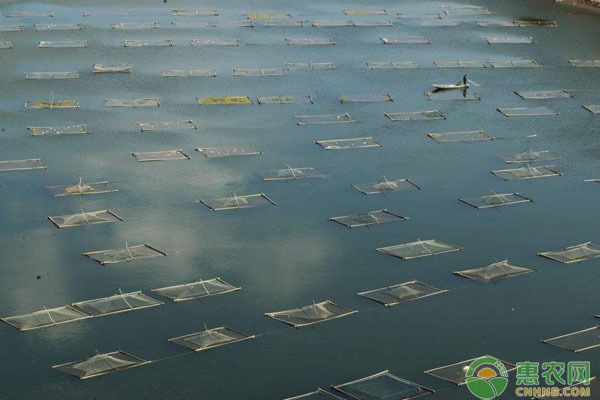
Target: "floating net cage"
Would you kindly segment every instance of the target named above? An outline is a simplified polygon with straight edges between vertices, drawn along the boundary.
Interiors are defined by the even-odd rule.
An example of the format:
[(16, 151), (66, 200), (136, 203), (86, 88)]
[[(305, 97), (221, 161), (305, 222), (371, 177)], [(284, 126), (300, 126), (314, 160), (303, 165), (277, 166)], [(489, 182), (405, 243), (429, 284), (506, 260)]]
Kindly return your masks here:
[(363, 138), (340, 139), (330, 140), (316, 140), (315, 143), (319, 145), (326, 150), (341, 150), (363, 148), (378, 148), (383, 146), (372, 137), (365, 137)]
[(195, 69), (191, 68), (186, 69), (182, 69), (166, 70), (163, 71), (163, 77), (217, 77), (217, 71), (213, 69)]
[(197, 129), (197, 127), (192, 120), (180, 120), (176, 121), (150, 122), (137, 122), (141, 132), (159, 131), (163, 131), (184, 130)]
[(229, 39), (224, 39), (206, 38), (204, 39), (193, 39), (191, 42), (191, 46), (195, 47), (208, 46), (240, 46), (240, 40), (235, 38)]
[(478, 101), (482, 99), (479, 94), (475, 92), (471, 92), (466, 89), (462, 90), (436, 90), (425, 93), (426, 97), (430, 100), (455, 101), (453, 100), (474, 101)]
[(138, 162), (168, 161), (185, 160), (190, 160), (190, 157), (186, 154), (180, 149), (175, 150), (171, 150), (148, 152), (133, 152), (132, 154)]
[(569, 62), (572, 66), (577, 67), (593, 67), (600, 68), (600, 59), (597, 59), (593, 60), (569, 60)]
[(517, 36), (487, 36), (486, 40), (488, 44), (533, 44), (533, 37)]
[(178, 285), (155, 289), (151, 291), (169, 299), (175, 302), (197, 299), (201, 299), (207, 297), (224, 294), (236, 291), (241, 290), (241, 287), (235, 287), (217, 277), (212, 279), (204, 280)]
[(438, 68), (484, 68), (488, 67), (488, 63), (484, 61), (478, 60), (449, 60), (447, 61), (433, 61), (434, 65)]
[(490, 171), (495, 175), (506, 181), (513, 180), (518, 180), (533, 179), (549, 177), (553, 177), (563, 175), (558, 171), (552, 168), (554, 167), (540, 166), (529, 166), (517, 168), (512, 169), (496, 170)]
[(510, 205), (529, 203), (533, 201), (532, 199), (521, 195), (518, 193), (496, 193), (492, 192), (491, 194), (470, 198), (458, 199), (462, 202), (479, 209), (495, 208)]
[(494, 61), (489, 61), (489, 65), (495, 68), (538, 68), (542, 66), (534, 60), (492, 60)]
[(15, 17), (15, 18), (26, 17), (50, 18), (54, 17), (54, 13), (53, 12), (45, 13), (38, 13), (27, 11), (16, 10), (12, 10), (5, 13), (3, 13), (4, 17), (10, 18)]
[(355, 122), (348, 113), (343, 113), (341, 114), (315, 115), (301, 116), (294, 116), (295, 120), (298, 125), (321, 124), (347, 123), (351, 123)]
[(457, 275), (477, 281), (485, 283), (490, 283), (499, 281), (504, 279), (529, 273), (535, 272), (535, 269), (525, 268), (527, 267), (521, 267), (510, 264), (508, 260), (504, 260), (502, 261), (496, 262), (484, 267), (477, 268), (453, 272)]
[(477, 21), (476, 24), (480, 27), (513, 27), (517, 26), (513, 20), (499, 19), (495, 19), (493, 20), (487, 20)]
[(215, 348), (244, 341), (256, 337), (225, 326), (215, 328), (209, 329), (179, 337), (169, 339), (169, 342), (188, 348), (196, 352), (209, 350)]
[(13, 43), (8, 41), (0, 41), (0, 49), (12, 49), (13, 47)]
[(95, 73), (131, 73), (133, 69), (132, 64), (107, 65), (105, 64), (94, 64), (92, 67), (92, 72)]
[(167, 254), (152, 247), (148, 244), (130, 246), (126, 242), (124, 248), (95, 251), (84, 253), (85, 256), (94, 260), (103, 265), (108, 265), (126, 262), (129, 262), (142, 259), (147, 259), (159, 257), (165, 257)]
[(286, 69), (281, 67), (282, 68), (237, 68), (233, 69), (233, 75), (236, 76), (279, 76), (286, 75), (287, 71)]
[(124, 47), (170, 47), (174, 46), (172, 40), (168, 39), (149, 39), (147, 40), (123, 40)]
[(41, 159), (38, 158), (34, 159), (12, 160), (0, 160), (0, 172), (7, 172), (16, 171), (29, 170), (46, 169), (47, 167), (42, 163)]
[(351, 21), (353, 27), (389, 27), (394, 26), (394, 23), (390, 20), (354, 20), (356, 21)]
[(330, 45), (334, 45), (337, 43), (333, 39), (329, 38), (286, 38), (285, 41), (287, 45), (313, 46)]
[[(492, 357), (488, 355), (484, 355), (456, 363), (432, 369), (423, 372), (435, 377), (460, 386), (466, 384), (466, 373), (473, 362), (484, 357)], [(515, 370), (516, 366), (507, 362), (496, 358), (498, 360), (498, 364), (497, 368), (506, 370), (507, 371)]]
[(47, 101), (42, 100), (38, 101), (26, 101), (24, 105), (26, 109), (70, 109), (79, 108), (79, 102), (76, 100), (53, 100)]
[(472, 131), (453, 132), (439, 133), (428, 133), (427, 136), (433, 140), (438, 143), (447, 143), (466, 142), (489, 141), (494, 140), (494, 138), (488, 135), (482, 130), (476, 130)]
[(205, 200), (201, 200), (199, 201), (209, 208), (214, 211), (230, 210), (235, 209), (249, 208), (270, 206), (274, 206), (277, 204), (264, 194), (262, 192), (258, 194), (253, 194), (229, 197)]
[(197, 102), (202, 105), (251, 105), (252, 103), (251, 99), (247, 96), (224, 96), (222, 97), (210, 97), (196, 98)]
[(53, 366), (53, 368), (59, 371), (79, 378), (83, 380), (109, 374), (126, 369), (137, 367), (150, 363), (150, 361), (146, 361), (140, 358), (120, 350), (102, 354), (97, 354), (83, 361), (77, 361), (59, 365)]
[(428, 111), (406, 112), (387, 112), (383, 114), (393, 122), (419, 121), (436, 120), (444, 120), (447, 118), (437, 110), (426, 110)]
[(185, 22), (177, 21), (173, 21), (171, 25), (182, 28), (223, 28), (227, 29), (244, 27), (249, 28), (255, 27), (253, 21), (249, 20), (243, 20), (241, 21), (223, 21), (215, 22), (201, 21)]
[(549, 339), (542, 340), (542, 342), (574, 352), (581, 352), (595, 348), (600, 347), (600, 326), (595, 326), (590, 328)]
[(56, 79), (78, 79), (80, 74), (76, 71), (67, 71), (65, 72), (25, 72), (25, 78), (29, 80), (35, 80)]
[(411, 13), (399, 12), (396, 14), (398, 19), (406, 19), (410, 20), (414, 19), (419, 20), (440, 20), (444, 17), (439, 13)]
[(387, 10), (383, 9), (346, 9), (343, 11), (345, 15), (358, 16), (365, 16), (384, 15), (388, 15), (388, 14)]
[(260, 20), (258, 21), (273, 20), (284, 19), (288, 19), (292, 17), (291, 13), (276, 13), (256, 12), (252, 12), (254, 13), (249, 13), (245, 15), (248, 20), (255, 21)]
[(412, 281), (373, 290), (358, 293), (359, 296), (365, 297), (375, 301), (387, 307), (394, 306), (406, 302), (423, 298), (447, 292), (447, 290), (442, 290), (419, 281)]
[(329, 218), (329, 220), (350, 228), (363, 227), (367, 227), (375, 225), (404, 221), (409, 219), (408, 217), (393, 213), (385, 209), (381, 209), (363, 213), (359, 213)]
[(489, 10), (485, 7), (472, 5), (464, 5), (454, 6), (442, 5), (441, 9), (443, 13), (449, 16), (459, 16), (482, 15), (486, 15), (490, 14)]
[(77, 184), (47, 186), (46, 187), (54, 197), (59, 197), (74, 196), (87, 195), (109, 193), (117, 192), (118, 190), (111, 187), (110, 183), (107, 181), (84, 183), (81, 178)]
[(349, 103), (361, 103), (384, 102), (392, 102), (393, 100), (391, 94), (387, 93), (373, 93), (375, 94), (355, 95), (343, 95), (338, 98), (342, 104)]
[(73, 303), (72, 306), (84, 313), (91, 316), (96, 317), (127, 312), (163, 305), (163, 303), (139, 291), (128, 293), (124, 293), (120, 291), (116, 294), (111, 296), (85, 301)]
[(267, 20), (263, 21), (263, 26), (268, 27), (304, 27), (305, 23), (305, 22), (301, 20), (285, 19), (283, 20)]
[(150, 22), (136, 23), (129, 23), (125, 22), (113, 23), (111, 25), (113, 30), (133, 30), (154, 29), (159, 28), (159, 21), (148, 21)]
[(80, 24), (34, 24), (34, 29), (37, 31), (65, 31), (80, 30), (82, 29)]
[(204, 155), (207, 159), (217, 158), (234, 157), (243, 156), (247, 156), (262, 155), (262, 151), (261, 151), (252, 145), (239, 145), (237, 146), (229, 146), (213, 147), (197, 148), (196, 150)]
[(343, 399), (319, 388), (315, 391), (301, 395), (287, 398), (283, 400), (343, 400)]
[(0, 32), (6, 33), (9, 32), (21, 32), (26, 28), (22, 25), (13, 25), (11, 26), (4, 25), (0, 26)]
[(105, 107), (128, 107), (132, 108), (147, 107), (159, 107), (160, 103), (158, 98), (144, 98), (122, 99), (117, 99), (109, 98), (105, 100)]
[(87, 124), (81, 124), (79, 125), (64, 126), (54, 127), (27, 127), (27, 129), (31, 134), (33, 136), (46, 136), (67, 135), (88, 134), (90, 133)]
[(327, 20), (311, 20), (310, 22), (313, 27), (335, 27), (352, 26), (353, 22), (351, 20), (337, 19), (329, 19)]
[(313, 103), (313, 98), (309, 95), (281, 95), (277, 96), (259, 96), (257, 99), (258, 104), (304, 104)]
[(86, 225), (109, 223), (124, 221), (123, 219), (113, 211), (106, 209), (108, 210), (103, 210), (87, 212), (82, 211), (79, 213), (67, 215), (53, 216), (49, 216), (48, 218), (56, 227), (60, 229)]
[(585, 261), (593, 258), (600, 257), (600, 247), (590, 242), (589, 242), (567, 247), (561, 251), (541, 252), (538, 255), (567, 264), (575, 263)]
[(534, 107), (530, 108), (498, 108), (498, 111), (507, 117), (512, 117), (535, 116), (549, 116), (558, 115), (558, 112), (548, 107)]
[(83, 11), (82, 16), (88, 18), (86, 17), (111, 16), (131, 16), (134, 14), (129, 10), (125, 10), (117, 9), (119, 10), (114, 10), (91, 12), (84, 12)]
[(380, 39), (381, 43), (386, 44), (430, 44), (431, 42), (427, 37), (421, 36), (398, 36), (396, 37), (381, 37)]
[(296, 180), (313, 179), (317, 179), (325, 177), (325, 175), (311, 167), (292, 167), (287, 164), (286, 168), (271, 170), (270, 173), (263, 178), (264, 181), (285, 181)]
[(463, 247), (456, 245), (450, 244), (434, 239), (432, 240), (420, 240), (413, 242), (402, 244), (378, 248), (376, 250), (382, 253), (397, 257), (403, 260), (407, 260), (435, 255), (459, 251), (463, 250)]
[(569, 98), (572, 97), (567, 91), (563, 90), (543, 90), (539, 91), (517, 91), (514, 93), (523, 99), (531, 99), (535, 100), (540, 99)]
[(289, 62), (284, 64), (284, 68), (285, 68), (289, 71), (317, 71), (336, 70), (336, 66), (335, 62)]
[(439, 19), (427, 19), (419, 22), (419, 26), (426, 27), (457, 27), (461, 24), (460, 23), (459, 21), (454, 21)]
[(433, 394), (433, 390), (401, 378), (386, 370), (376, 374), (347, 383), (331, 386), (336, 390), (353, 399), (358, 400), (392, 399), (395, 400), (405, 400), (423, 397)]
[(582, 107), (589, 112), (593, 114), (600, 114), (600, 104), (598, 105), (583, 105)]
[(265, 313), (265, 315), (276, 320), (283, 322), (296, 328), (312, 325), (323, 322), (351, 315), (358, 312), (341, 306), (330, 300), (325, 300), (325, 301), (302, 307), (277, 312)]
[(355, 184), (351, 186), (365, 195), (369, 195), (387, 193), (399, 191), (414, 190), (420, 190), (420, 187), (408, 179), (401, 179), (389, 180), (384, 176), (377, 182), (373, 183), (359, 184)]
[(8, 317), (0, 318), (4, 322), (16, 328), (21, 331), (26, 331), (43, 328), (66, 323), (72, 322), (83, 319), (89, 318), (90, 316), (70, 306), (66, 305), (65, 306), (49, 309), (45, 308), (41, 310), (26, 314)]
[(418, 68), (417, 63), (412, 61), (392, 61), (388, 62), (367, 62), (366, 65), (369, 70), (376, 70), (380, 69), (389, 70), (414, 69)]
[(523, 152), (517, 153), (510, 156), (505, 159), (505, 162), (509, 164), (530, 163), (540, 161), (547, 161), (551, 159), (549, 156), (549, 150), (528, 150)]
[(85, 40), (67, 40), (63, 41), (41, 41), (37, 44), (39, 48), (84, 48), (89, 46), (89, 42)]
[(513, 21), (515, 25), (520, 26), (527, 26), (550, 27), (555, 27), (557, 26), (557, 22), (555, 20), (551, 20), (535, 18), (520, 18)]
[(171, 11), (173, 16), (187, 17), (202, 16), (219, 16), (221, 12), (217, 9), (175, 9)]

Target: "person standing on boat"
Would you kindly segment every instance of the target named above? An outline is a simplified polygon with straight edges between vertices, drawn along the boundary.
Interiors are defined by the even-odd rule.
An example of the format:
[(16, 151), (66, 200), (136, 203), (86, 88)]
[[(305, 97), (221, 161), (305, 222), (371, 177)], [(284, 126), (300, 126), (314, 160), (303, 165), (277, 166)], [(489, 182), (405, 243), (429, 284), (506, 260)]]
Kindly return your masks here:
[(463, 80), (463, 85), (465, 85), (466, 87), (468, 80), (466, 73), (463, 77), (462, 82)]

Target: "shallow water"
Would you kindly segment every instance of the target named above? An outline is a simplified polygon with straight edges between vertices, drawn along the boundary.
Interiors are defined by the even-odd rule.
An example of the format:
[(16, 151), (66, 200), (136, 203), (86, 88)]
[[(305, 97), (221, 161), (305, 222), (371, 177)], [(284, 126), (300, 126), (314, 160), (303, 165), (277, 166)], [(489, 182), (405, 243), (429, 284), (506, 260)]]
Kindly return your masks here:
[[(25, 32), (0, 33), (0, 41), (14, 41), (13, 50), (0, 50), (0, 160), (41, 157), (48, 170), (0, 173), (0, 315), (7, 316), (110, 295), (118, 291), (148, 290), (216, 276), (243, 288), (240, 292), (100, 318), (22, 333), (3, 323), (0, 327), (0, 398), (47, 399), (131, 398), (158, 399), (280, 399), (386, 370), (437, 390), (436, 399), (465, 399), (466, 392), (421, 371), (489, 353), (508, 361), (591, 360), (594, 374), (600, 373), (600, 352), (592, 350), (575, 356), (539, 341), (592, 326), (600, 312), (598, 259), (568, 266), (535, 255), (586, 241), (598, 242), (600, 186), (582, 181), (600, 176), (600, 120), (580, 108), (583, 104), (600, 104), (600, 68), (573, 68), (568, 59), (600, 59), (600, 18), (546, 1), (472, 2), (508, 19), (527, 15), (558, 20), (558, 28), (483, 28), (473, 22), (494, 16), (463, 16), (459, 27), (419, 27), (412, 21), (395, 20), (395, 12), (424, 13), (440, 12), (438, 2), (347, 1), (333, 5), (310, 0), (295, 5), (276, 1), (214, 3), (139, 1), (128, 7), (134, 15), (82, 17), (82, 12), (120, 9), (124, 3), (106, 0), (89, 7), (83, 1), (3, 2), (0, 10), (54, 11), (55, 18), (0, 18), (0, 25), (27, 25)], [(394, 19), (394, 27), (266, 27), (223, 29), (173, 29), (171, 8), (219, 8), (220, 17), (179, 17), (183, 20), (241, 21), (247, 12), (290, 12), (298, 19)], [(51, 370), (51, 366), (119, 349), (158, 363), (83, 382)], [(301, 306), (327, 299), (360, 311), (353, 316), (297, 330), (263, 317), (263, 313)], [(529, 149), (550, 150), (563, 177), (504, 182), (488, 171), (509, 168), (503, 157)], [(258, 335), (256, 339), (201, 354), (187, 354), (166, 339), (201, 330), (225, 325)], [(355, 293), (416, 279), (451, 292), (387, 309)], [(463, 252), (405, 261), (375, 252), (376, 248), (420, 239), (439, 239), (464, 246)], [(125, 244), (149, 243), (168, 253), (168, 257), (104, 267), (83, 256), (82, 252), (121, 247)], [(455, 270), (478, 267), (503, 259), (538, 271), (491, 285), (478, 284), (451, 274)], [(384, 208), (409, 216), (409, 221), (350, 231), (326, 220), (331, 217)], [(45, 217), (109, 208), (120, 214), (125, 222), (57, 230)], [(232, 77), (232, 68), (273, 67), (301, 61), (335, 61), (336, 71), (295, 72), (273, 77)], [(278, 206), (212, 213), (197, 200), (265, 192)], [(77, 198), (53, 198), (43, 187), (77, 182), (80, 176), (86, 181), (111, 180), (119, 193)], [(432, 83), (456, 82), (465, 72), (476, 84), (481, 101), (427, 100)], [(536, 202), (494, 210), (475, 210), (457, 200), (490, 192), (519, 192)], [(438, 69), (432, 61), (462, 60), (533, 59), (543, 68)], [(409, 178), (423, 190), (371, 196), (360, 195), (350, 184), (375, 182), (384, 174), (388, 179)], [(285, 166), (314, 167), (328, 175), (326, 179), (289, 182), (263, 182), (262, 174)], [(263, 156), (207, 160), (194, 148), (252, 143), (263, 151)], [(383, 148), (325, 152), (314, 140), (374, 136)], [(480, 129), (499, 139), (489, 142), (437, 144), (425, 134)], [(88, 123), (90, 135), (31, 138), (25, 127), (70, 125)], [(197, 131), (139, 133), (135, 121), (167, 121), (193, 118)], [(192, 158), (188, 161), (137, 163), (130, 153), (181, 148)], [(294, 115), (349, 113), (355, 124), (296, 126)], [(104, 108), (104, 98), (160, 97), (160, 109)], [(392, 123), (383, 112), (403, 112), (439, 109), (448, 120)], [(495, 110), (499, 107), (535, 107), (545, 105), (559, 111), (559, 116), (507, 118)], [(24, 110), (25, 100), (49, 100), (53, 94), (56, 99), (79, 99), (78, 110)], [(255, 103), (249, 106), (198, 106), (195, 97), (247, 94)], [(315, 104), (257, 105), (255, 96), (311, 94)], [(567, 89), (574, 98), (523, 101), (514, 90)], [(218, 78), (162, 78), (163, 69), (216, 68)], [(340, 104), (337, 96), (390, 92), (393, 103)], [(79, 80), (24, 80), (25, 71), (81, 71)], [(91, 46), (83, 49), (37, 49), (37, 41), (87, 39)], [(122, 48), (121, 39), (173, 39), (172, 48)], [(427, 35), (430, 45), (381, 45), (380, 36)], [(191, 38), (240, 38), (240, 47), (189, 47)], [(413, 70), (367, 70), (368, 61), (416, 61), (420, 67)], [(134, 73), (92, 75), (91, 64), (134, 63)], [(32, 23), (81, 23), (84, 30), (72, 32), (34, 32)], [(336, 46), (285, 46), (287, 37), (332, 37)], [(487, 45), (486, 35), (533, 36), (535, 44)], [(113, 32), (111, 22), (160, 22), (161, 29)], [(347, 17), (343, 8), (387, 8), (389, 17)]]

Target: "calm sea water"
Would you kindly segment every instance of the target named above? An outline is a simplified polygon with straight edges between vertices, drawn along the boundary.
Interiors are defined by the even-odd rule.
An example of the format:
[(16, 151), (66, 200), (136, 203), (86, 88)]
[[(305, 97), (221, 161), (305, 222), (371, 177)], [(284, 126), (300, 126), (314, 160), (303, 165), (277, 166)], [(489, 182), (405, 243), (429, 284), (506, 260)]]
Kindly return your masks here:
[[(0, 40), (15, 42), (13, 50), (0, 50), (0, 160), (41, 157), (48, 170), (0, 173), (0, 315), (9, 316), (127, 291), (145, 290), (219, 276), (243, 290), (237, 293), (105, 317), (25, 333), (0, 325), (0, 398), (41, 399), (280, 399), (386, 370), (437, 390), (436, 399), (469, 399), (469, 393), (421, 372), (488, 353), (509, 361), (590, 360), (595, 374), (599, 374), (600, 352), (592, 350), (573, 356), (539, 341), (595, 325), (600, 311), (599, 260), (567, 266), (535, 255), (586, 241), (600, 242), (598, 210), (600, 187), (583, 180), (600, 176), (600, 121), (579, 106), (600, 103), (600, 68), (571, 68), (567, 59), (600, 59), (600, 18), (546, 1), (473, 1), (503, 18), (528, 16), (557, 19), (558, 28), (482, 28), (473, 21), (494, 17), (463, 16), (459, 27), (421, 27), (395, 20), (395, 12), (439, 13), (438, 1), (346, 1), (329, 4), (312, 0), (290, 3), (272, 0), (247, 2), (139, 1), (127, 3), (105, 0), (90, 6), (82, 1), (1, 1), (0, 10), (54, 11), (55, 18), (0, 18), (1, 25), (25, 24), (24, 33), (0, 33)], [(202, 30), (171, 28), (171, 8), (218, 8), (222, 16), (179, 19), (241, 21), (247, 12), (291, 12), (296, 19), (340, 19), (345, 8), (385, 8), (394, 22), (394, 27), (364, 28), (264, 27)], [(51, 370), (51, 366), (119, 348), (158, 363), (84, 382)], [(488, 171), (507, 167), (502, 157), (529, 149), (551, 151), (559, 160), (551, 161), (565, 176), (529, 181), (504, 182)], [(327, 299), (360, 311), (351, 317), (297, 330), (264, 317), (263, 313), (301, 306)], [(225, 325), (258, 335), (256, 339), (202, 354), (187, 354), (166, 339), (200, 330)], [(451, 292), (387, 309), (355, 293), (412, 280), (417, 279)], [(124, 243), (148, 243), (168, 253), (168, 257), (104, 267), (83, 256), (82, 252), (122, 247)], [(374, 248), (418, 240), (440, 239), (465, 246), (462, 252), (407, 261), (380, 254)], [(478, 267), (504, 259), (538, 270), (534, 273), (487, 286), (452, 275), (455, 270)], [(315, 104), (230, 106), (198, 106), (195, 97), (233, 95), (296, 95), (311, 94)], [(326, 220), (330, 217), (384, 208), (409, 216), (410, 221), (350, 231)], [(429, 101), (424, 95), (432, 83), (458, 81), (465, 72), (477, 83), (481, 101)], [(301, 61), (335, 61), (337, 71), (291, 73), (274, 77), (234, 77), (232, 68), (271, 67)], [(116, 211), (126, 222), (58, 230), (45, 217), (106, 208)], [(210, 212), (198, 199), (265, 192), (278, 206), (225, 212)], [(74, 183), (81, 177), (88, 181), (109, 180), (120, 190), (117, 194), (53, 199), (44, 186)], [(519, 192), (536, 202), (497, 210), (475, 210), (457, 200), (490, 192)], [(544, 68), (435, 69), (432, 61), (455, 60), (534, 59)], [(376, 182), (382, 176), (413, 179), (423, 190), (366, 197), (351, 188), (351, 184)], [(263, 182), (262, 174), (285, 165), (314, 167), (328, 175), (326, 179), (294, 182)], [(193, 148), (253, 143), (265, 153), (259, 157), (207, 160)], [(435, 144), (426, 133), (482, 129), (500, 140), (467, 144)], [(383, 148), (326, 152), (313, 140), (374, 136)], [(164, 121), (193, 118), (199, 130), (140, 134), (135, 121)], [(89, 124), (91, 135), (31, 138), (25, 127), (81, 124)], [(191, 161), (136, 163), (130, 152), (184, 148)], [(292, 116), (348, 112), (357, 124), (297, 126)], [(391, 123), (383, 113), (438, 109), (449, 118), (445, 121)], [(104, 108), (104, 98), (160, 97), (161, 107), (152, 109)], [(24, 100), (47, 100), (51, 97), (80, 100), (79, 110), (24, 110)], [(559, 116), (506, 118), (495, 108), (549, 106), (560, 112)], [(514, 90), (569, 89), (574, 98), (536, 101), (519, 99)], [(163, 79), (162, 69), (216, 68), (218, 78)], [(338, 95), (390, 92), (394, 103), (340, 104)], [(25, 71), (81, 71), (79, 80), (24, 80)], [(122, 48), (121, 39), (172, 38), (173, 48)], [(91, 45), (84, 49), (37, 49), (38, 40), (87, 39)], [(370, 72), (367, 61), (417, 61), (420, 69)], [(427, 35), (433, 44), (383, 46), (380, 36)], [(504, 34), (532, 36), (534, 45), (487, 45), (484, 37)], [(92, 63), (132, 63), (133, 74), (92, 75)], [(191, 38), (240, 38), (240, 47), (191, 48)], [(332, 37), (336, 46), (285, 46), (285, 37)], [(81, 23), (84, 30), (73, 32), (34, 32), (32, 23)], [(161, 29), (113, 32), (110, 23), (156, 21)], [(84, 10), (101, 14), (127, 7), (134, 15), (82, 17)]]

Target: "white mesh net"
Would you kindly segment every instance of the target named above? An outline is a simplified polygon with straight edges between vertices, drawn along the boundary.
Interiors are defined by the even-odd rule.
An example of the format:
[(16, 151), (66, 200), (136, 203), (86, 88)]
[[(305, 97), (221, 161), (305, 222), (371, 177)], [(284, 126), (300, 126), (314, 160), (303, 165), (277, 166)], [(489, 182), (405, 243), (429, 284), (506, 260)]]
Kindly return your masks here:
[(95, 355), (83, 361), (77, 361), (52, 367), (57, 370), (77, 377), (81, 379), (86, 379), (108, 374), (129, 368), (140, 366), (148, 363), (147, 361), (119, 350), (115, 352)]
[(36, 329), (49, 327), (54, 325), (76, 321), (82, 319), (88, 318), (88, 315), (69, 306), (63, 306), (61, 307), (47, 309), (45, 308), (41, 310), (26, 314), (1, 318), (2, 321), (22, 331), (26, 331)]
[(316, 140), (315, 142), (326, 150), (343, 150), (347, 149), (370, 148), (377, 148), (383, 146), (372, 137), (365, 137), (363, 138), (340, 139), (330, 140)]
[(26, 127), (31, 132), (32, 136), (43, 136), (66, 135), (89, 134), (88, 126), (85, 124), (81, 124), (79, 125), (64, 126), (54, 127)]
[(116, 294), (108, 297), (74, 303), (73, 306), (84, 313), (95, 317), (132, 311), (162, 305), (163, 303), (144, 294), (140, 291), (128, 293), (124, 293), (120, 291)]
[(254, 337), (224, 326), (219, 328), (207, 329), (207, 328), (203, 331), (175, 338), (169, 339), (170, 342), (189, 348), (195, 351), (204, 351), (213, 348), (242, 341)]
[(509, 263), (507, 259), (499, 262), (496, 262), (484, 267), (454, 272), (455, 274), (474, 280), (486, 283), (495, 282), (504, 279), (536, 271), (533, 269), (516, 266)]
[(386, 306), (391, 306), (410, 301), (431, 296), (436, 294), (440, 294), (446, 292), (446, 290), (441, 290), (421, 282), (417, 281), (412, 281), (364, 292), (358, 293), (358, 295), (368, 298)]
[(384, 175), (379, 181), (374, 183), (360, 184), (356, 184), (352, 185), (355, 189), (361, 192), (366, 195), (385, 193), (398, 191), (405, 190), (420, 190), (419, 186), (407, 179), (388, 180)]
[(314, 303), (311, 305), (279, 312), (267, 313), (265, 315), (274, 319), (278, 320), (295, 327), (299, 327), (306, 326), (350, 315), (357, 312), (338, 305), (330, 300), (327, 300), (319, 303)]
[(419, 240), (415, 242), (408, 243), (385, 247), (377, 248), (377, 251), (406, 260), (423, 257), (446, 253), (459, 251), (463, 249), (461, 246), (450, 244), (435, 239), (433, 240)]
[(561, 251), (542, 252), (538, 255), (548, 258), (567, 264), (585, 261), (593, 258), (600, 257), (600, 247), (590, 242), (580, 244), (568, 247)]
[(40, 159), (25, 159), (23, 160), (8, 160), (0, 161), (0, 172), (6, 172), (28, 170), (41, 169), (45, 169), (46, 167), (41, 161)]
[(85, 256), (93, 259), (103, 265), (107, 265), (119, 263), (135, 261), (135, 260), (162, 257), (166, 256), (167, 254), (154, 248), (147, 244), (130, 246), (126, 242), (124, 248), (96, 251), (84, 253)]
[(218, 278), (214, 278), (207, 280), (201, 280), (185, 284), (161, 288), (152, 290), (151, 291), (175, 301), (183, 301), (202, 298), (217, 295), (228, 293), (242, 289), (234, 286)]

